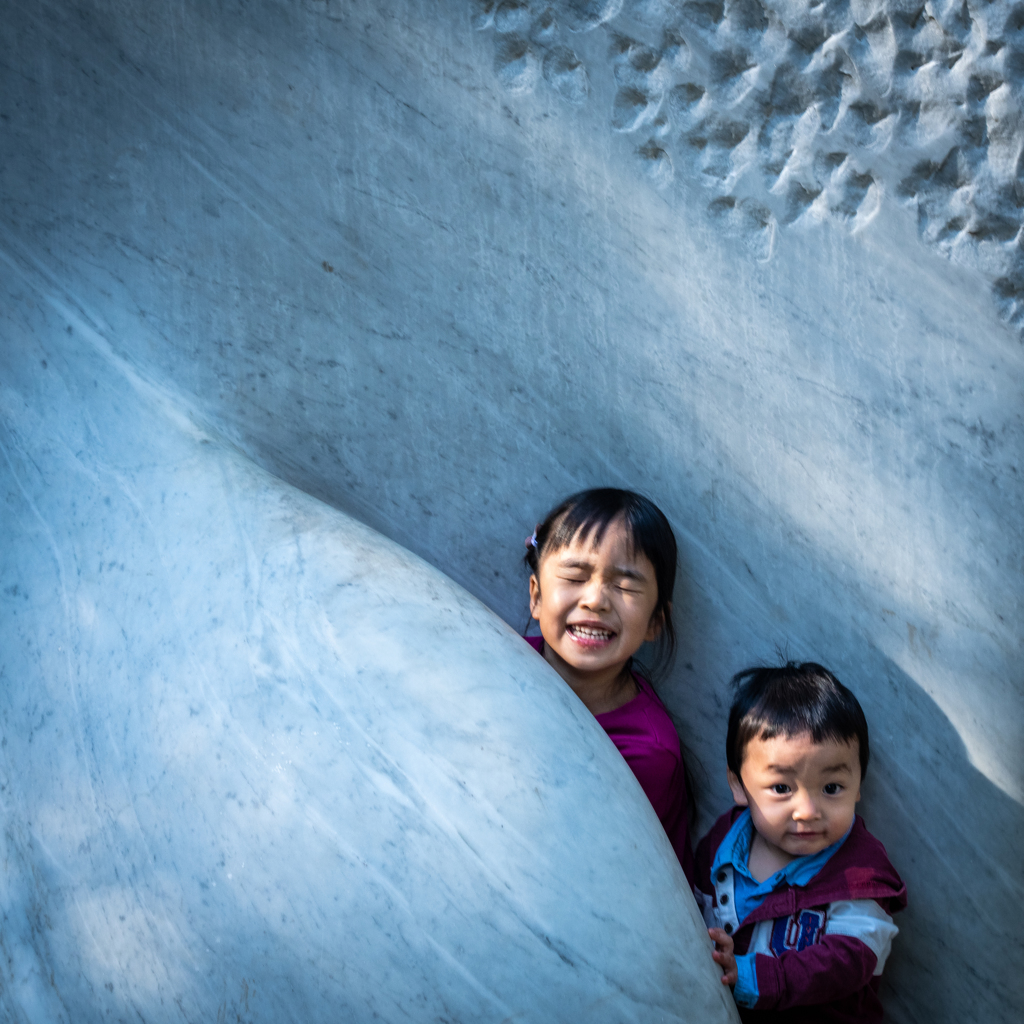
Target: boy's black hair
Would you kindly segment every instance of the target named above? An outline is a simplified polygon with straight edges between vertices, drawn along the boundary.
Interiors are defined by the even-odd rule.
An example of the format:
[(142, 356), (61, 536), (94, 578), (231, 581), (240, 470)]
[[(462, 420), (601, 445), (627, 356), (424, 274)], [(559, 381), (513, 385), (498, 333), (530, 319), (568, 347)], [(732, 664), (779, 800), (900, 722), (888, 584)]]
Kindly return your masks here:
[(819, 664), (789, 662), (779, 667), (757, 667), (746, 669), (732, 678), (736, 693), (730, 712), (727, 735), (727, 760), (729, 769), (739, 778), (746, 746), (753, 738), (770, 739), (780, 735), (789, 737), (809, 732), (815, 744), (830, 739), (842, 742), (857, 738), (862, 780), (866, 773), (869, 757), (868, 727), (862, 708), (854, 695), (829, 671)]
[(658, 601), (652, 614), (662, 620), (658, 664), (663, 671), (672, 663), (677, 645), (671, 614), (671, 604), (677, 565), (677, 546), (673, 531), (666, 517), (652, 501), (632, 491), (613, 488), (596, 488), (574, 494), (552, 509), (536, 529), (536, 547), (529, 543), (524, 560), (532, 573), (537, 575), (542, 554), (569, 546), (577, 536), (588, 537), (595, 546), (600, 543), (609, 525), (619, 517), (623, 518), (634, 549), (644, 555), (654, 567)]

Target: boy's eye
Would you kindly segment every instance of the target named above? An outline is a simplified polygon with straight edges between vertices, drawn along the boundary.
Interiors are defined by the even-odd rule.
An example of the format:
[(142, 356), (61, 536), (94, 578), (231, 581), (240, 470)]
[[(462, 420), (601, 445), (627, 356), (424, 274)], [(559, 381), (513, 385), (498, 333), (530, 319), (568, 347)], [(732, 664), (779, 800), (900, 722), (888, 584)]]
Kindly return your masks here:
[(823, 788), (823, 792), (827, 795), (836, 795), (841, 791), (842, 787), (839, 783), (833, 782), (826, 784)]
[(777, 783), (770, 787), (771, 791), (777, 794), (782, 795), (788, 794), (791, 790), (789, 785), (785, 783)]

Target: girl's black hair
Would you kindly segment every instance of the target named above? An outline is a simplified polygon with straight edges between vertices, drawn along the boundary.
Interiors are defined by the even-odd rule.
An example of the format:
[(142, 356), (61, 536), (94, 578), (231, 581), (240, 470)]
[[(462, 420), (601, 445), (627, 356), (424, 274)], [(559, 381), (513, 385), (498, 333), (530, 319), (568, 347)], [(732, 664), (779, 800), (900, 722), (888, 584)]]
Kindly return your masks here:
[(815, 744), (829, 739), (842, 742), (858, 738), (861, 779), (865, 776), (869, 758), (868, 728), (862, 708), (854, 695), (828, 670), (819, 664), (788, 662), (780, 667), (753, 667), (739, 673), (731, 680), (737, 691), (730, 711), (727, 735), (727, 761), (729, 769), (739, 778), (747, 744), (754, 738), (771, 739), (780, 735), (789, 737), (809, 732)]
[[(633, 658), (627, 668), (637, 667), (648, 681), (666, 674), (674, 659), (677, 642), (671, 614), (671, 606), (677, 567), (678, 551), (674, 533), (666, 517), (652, 501), (632, 491), (613, 488), (595, 488), (572, 495), (550, 511), (534, 532), (535, 545), (529, 542), (524, 560), (531, 573), (537, 575), (542, 554), (568, 546), (579, 534), (598, 545), (610, 524), (619, 517), (623, 518), (635, 552), (640, 551), (654, 567), (658, 597), (653, 616), (661, 616), (662, 625), (654, 674), (645, 666), (634, 666)], [(697, 817), (697, 795), (690, 765), (700, 763), (680, 737), (685, 785), (687, 818), (692, 828)], [(679, 721), (670, 713), (675, 729), (680, 732)]]
[(623, 519), (634, 550), (643, 554), (654, 567), (658, 601), (652, 615), (662, 621), (656, 664), (659, 676), (667, 671), (675, 656), (676, 636), (672, 621), (671, 606), (677, 566), (677, 546), (673, 531), (666, 517), (654, 503), (635, 492), (614, 488), (595, 488), (572, 495), (550, 511), (536, 529), (536, 547), (529, 543), (524, 560), (531, 572), (537, 575), (542, 555), (565, 548), (579, 535), (596, 545), (600, 543), (609, 525), (618, 518)]

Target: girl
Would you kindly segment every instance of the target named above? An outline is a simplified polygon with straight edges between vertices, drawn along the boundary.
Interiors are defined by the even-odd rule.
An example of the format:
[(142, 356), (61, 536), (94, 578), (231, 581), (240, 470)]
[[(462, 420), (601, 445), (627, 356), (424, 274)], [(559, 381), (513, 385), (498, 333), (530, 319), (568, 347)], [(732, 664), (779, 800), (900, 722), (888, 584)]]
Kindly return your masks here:
[(542, 636), (526, 638), (582, 700), (625, 758), (662, 822), (691, 887), (693, 883), (693, 864), (688, 832), (686, 775), (678, 735), (669, 714), (647, 680), (635, 670), (633, 658), (642, 643), (660, 640), (668, 663), (674, 653), (675, 636), (671, 618), (671, 602), (676, 570), (677, 545), (666, 516), (650, 500), (630, 491), (602, 487), (571, 496), (551, 511), (527, 541), (526, 562), (530, 570), (530, 608)]

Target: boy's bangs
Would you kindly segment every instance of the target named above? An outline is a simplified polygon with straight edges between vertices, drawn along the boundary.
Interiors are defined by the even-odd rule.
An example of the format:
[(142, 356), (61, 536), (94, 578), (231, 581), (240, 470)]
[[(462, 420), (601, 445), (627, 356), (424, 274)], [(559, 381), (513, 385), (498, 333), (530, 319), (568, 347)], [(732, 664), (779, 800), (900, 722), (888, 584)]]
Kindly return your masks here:
[(810, 662), (800, 665), (790, 663), (780, 667), (747, 670), (733, 678), (739, 689), (730, 714), (727, 754), (730, 769), (739, 776), (744, 749), (754, 739), (769, 740), (779, 736), (792, 737), (808, 733), (815, 744), (833, 740), (841, 744), (857, 739), (862, 779), (866, 772), (869, 756), (867, 724), (862, 709), (853, 694), (822, 666)]
[(812, 741), (817, 744), (829, 741), (843, 743), (858, 739), (857, 729), (853, 726), (847, 733), (835, 724), (816, 723), (803, 720), (809, 716), (798, 715), (782, 717), (768, 714), (760, 717), (756, 711), (749, 713), (741, 724), (736, 737), (741, 747), (745, 747), (750, 741), (755, 739), (766, 741), (779, 737), (789, 739), (806, 734), (810, 734)]

